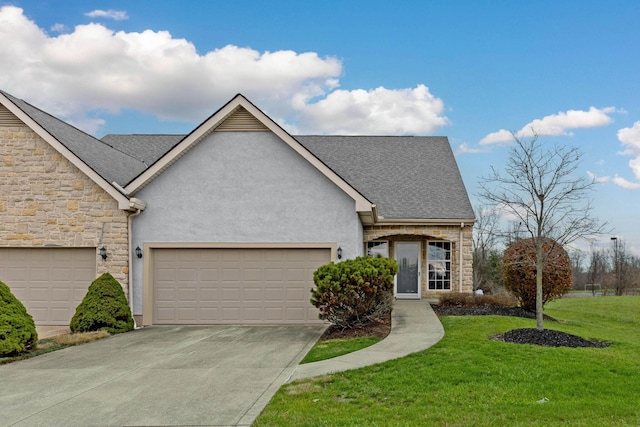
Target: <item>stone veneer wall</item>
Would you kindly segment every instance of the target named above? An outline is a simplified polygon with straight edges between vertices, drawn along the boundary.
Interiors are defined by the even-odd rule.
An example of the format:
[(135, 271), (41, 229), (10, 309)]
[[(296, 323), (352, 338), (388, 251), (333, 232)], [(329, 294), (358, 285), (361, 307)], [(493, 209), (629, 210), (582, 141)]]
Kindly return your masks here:
[[(74, 247), (96, 247), (96, 270), (98, 275), (109, 272), (122, 284), (126, 294), (128, 281), (128, 241), (127, 214), (118, 208), (117, 202), (107, 193), (29, 128), (25, 127), (0, 127), (0, 247), (38, 247), (51, 246)], [(103, 261), (97, 250), (104, 245), (107, 249), (108, 259)]]
[[(452, 243), (452, 272), (451, 291), (459, 291), (459, 253), (460, 225), (429, 225), (407, 224), (399, 224), (397, 225), (383, 225), (365, 226), (364, 231), (364, 241), (382, 240), (397, 241), (406, 241), (417, 240), (421, 241), (434, 240), (444, 240)], [(469, 293), (473, 291), (472, 236), (472, 225), (464, 225), (462, 236), (462, 255), (463, 261), (462, 292)], [(421, 274), (421, 287), (422, 295), (426, 297), (434, 297), (446, 291), (427, 290), (427, 274)], [(426, 245), (422, 245), (421, 271), (426, 272)], [(389, 245), (389, 257), (394, 258), (393, 245)]]

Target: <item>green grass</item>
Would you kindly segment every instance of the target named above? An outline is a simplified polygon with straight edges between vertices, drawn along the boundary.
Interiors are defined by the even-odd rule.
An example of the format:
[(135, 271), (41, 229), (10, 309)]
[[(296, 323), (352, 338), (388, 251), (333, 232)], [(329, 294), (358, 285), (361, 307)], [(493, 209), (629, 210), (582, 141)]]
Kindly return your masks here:
[(314, 362), (332, 358), (353, 352), (370, 346), (382, 340), (380, 337), (360, 337), (362, 338), (342, 339), (335, 339), (318, 341), (305, 357), (300, 363), (302, 364)]
[[(545, 322), (545, 327), (613, 343), (610, 347), (602, 349), (582, 348), (551, 348), (492, 341), (491, 336), (516, 328), (535, 327), (535, 320), (495, 316), (466, 316), (441, 318), (446, 334), (440, 342), (430, 349), (393, 361), (357, 370), (295, 382), (282, 387), (256, 421), (255, 426), (547, 426), (640, 426), (640, 297), (604, 297), (560, 300), (549, 304), (545, 312), (561, 322)], [(546, 403), (536, 403), (543, 398), (549, 399)]]

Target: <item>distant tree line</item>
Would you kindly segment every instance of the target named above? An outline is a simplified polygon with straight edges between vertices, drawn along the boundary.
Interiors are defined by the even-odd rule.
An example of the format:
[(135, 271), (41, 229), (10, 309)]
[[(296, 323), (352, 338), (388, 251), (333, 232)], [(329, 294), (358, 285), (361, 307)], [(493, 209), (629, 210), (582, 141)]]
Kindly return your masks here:
[[(592, 245), (589, 251), (581, 250), (569, 250), (573, 280), (573, 290), (591, 291), (593, 295), (640, 295), (640, 257), (630, 253), (623, 239), (612, 240), (611, 247), (605, 248)], [(477, 221), (474, 228), (473, 251), (473, 273), (474, 289), (482, 289), (484, 293), (501, 294), (508, 292), (503, 279), (504, 275), (503, 261), (505, 249), (524, 238), (525, 234), (521, 232), (519, 224), (511, 224), (507, 231), (498, 229), (499, 216), (493, 211), (485, 206), (476, 208)]]

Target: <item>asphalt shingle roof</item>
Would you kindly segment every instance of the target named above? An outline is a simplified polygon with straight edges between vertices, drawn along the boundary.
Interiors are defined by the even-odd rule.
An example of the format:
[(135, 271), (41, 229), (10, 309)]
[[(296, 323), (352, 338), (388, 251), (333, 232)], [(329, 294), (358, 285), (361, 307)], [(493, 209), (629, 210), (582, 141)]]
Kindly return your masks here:
[[(469, 220), (475, 217), (453, 153), (447, 137), (375, 136), (293, 136), (296, 140), (364, 196), (377, 206), (379, 215), (388, 219), (424, 219)], [(124, 187), (181, 141), (186, 135), (149, 134), (107, 135), (100, 140), (7, 93), (0, 91), (24, 112), (101, 176), (110, 183), (115, 182)]]
[[(294, 138), (364, 196), (377, 205), (379, 215), (389, 219), (428, 219), (469, 220), (475, 217), (453, 153), (447, 137), (377, 136), (294, 136)], [(145, 162), (149, 167), (187, 135), (118, 135), (110, 134), (103, 137), (102, 141)]]
[(131, 156), (144, 162), (147, 167), (153, 164), (185, 137), (185, 135), (169, 134), (129, 134), (125, 135), (117, 134), (107, 134), (101, 138), (101, 141)]
[(115, 182), (122, 185), (126, 184), (146, 169), (144, 162), (133, 157), (106, 144), (90, 135), (20, 99), (2, 91), (1, 92), (26, 114), (103, 178), (110, 183)]
[(383, 136), (294, 136), (298, 141), (368, 199), (377, 205), (379, 215), (391, 219), (460, 219), (469, 220), (475, 217), (453, 153), (447, 137)]

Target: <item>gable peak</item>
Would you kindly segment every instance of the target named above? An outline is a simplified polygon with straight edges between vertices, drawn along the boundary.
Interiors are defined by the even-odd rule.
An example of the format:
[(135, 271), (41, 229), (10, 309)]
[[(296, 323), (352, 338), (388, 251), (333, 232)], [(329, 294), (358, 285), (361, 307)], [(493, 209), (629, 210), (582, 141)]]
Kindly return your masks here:
[(0, 104), (0, 127), (21, 127), (26, 125), (7, 108), (4, 105)]
[(218, 132), (223, 131), (251, 131), (258, 132), (269, 131), (269, 128), (246, 109), (240, 105), (233, 110), (216, 128), (214, 131)]

